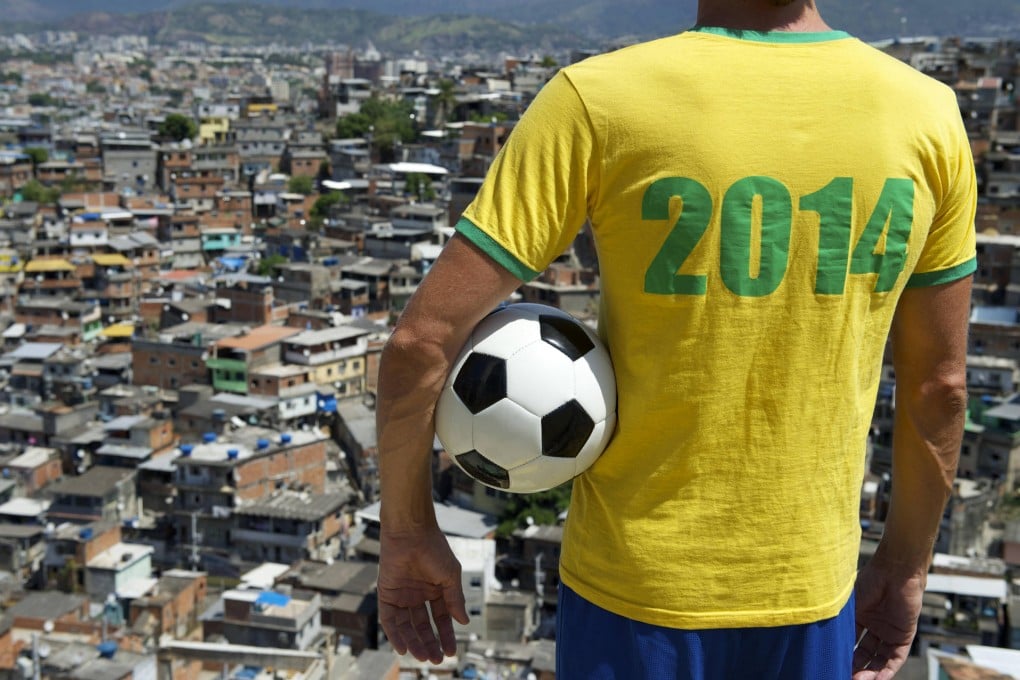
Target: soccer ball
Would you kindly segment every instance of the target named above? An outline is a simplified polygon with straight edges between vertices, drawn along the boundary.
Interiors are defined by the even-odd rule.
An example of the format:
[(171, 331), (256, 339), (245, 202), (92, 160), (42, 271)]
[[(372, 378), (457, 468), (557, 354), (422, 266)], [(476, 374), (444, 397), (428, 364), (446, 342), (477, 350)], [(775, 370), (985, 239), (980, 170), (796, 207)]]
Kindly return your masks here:
[(435, 419), (436, 435), (458, 466), (473, 478), (490, 487), (514, 493), (528, 493), (549, 489), (564, 483), (589, 467), (603, 451), (613, 432), (616, 419), (616, 387), (610, 356), (595, 333), (564, 311), (542, 304), (516, 303), (498, 309), (478, 323), (455, 361), (437, 404)]

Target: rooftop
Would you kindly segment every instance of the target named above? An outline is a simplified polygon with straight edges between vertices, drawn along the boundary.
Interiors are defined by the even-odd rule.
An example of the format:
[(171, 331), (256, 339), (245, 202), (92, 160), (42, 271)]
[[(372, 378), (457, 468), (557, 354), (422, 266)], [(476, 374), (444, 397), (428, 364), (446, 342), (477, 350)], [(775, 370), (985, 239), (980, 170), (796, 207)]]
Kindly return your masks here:
[(221, 339), (216, 343), (218, 347), (245, 350), (254, 350), (263, 348), (302, 332), (302, 329), (283, 326), (271, 326), (265, 325), (251, 329), (247, 334)]
[(292, 519), (311, 522), (319, 520), (339, 510), (348, 501), (348, 495), (340, 493), (312, 494), (284, 491), (278, 494), (254, 503), (235, 508), (233, 514), (238, 515)]
[(121, 542), (114, 545), (100, 553), (87, 563), (88, 568), (119, 571), (128, 567), (154, 552), (154, 548), (149, 545), (125, 543)]
[(131, 477), (134, 473), (132, 469), (106, 466), (94, 466), (80, 476), (66, 476), (53, 484), (50, 489), (54, 496), (61, 495), (92, 497), (103, 498), (116, 488), (118, 484)]

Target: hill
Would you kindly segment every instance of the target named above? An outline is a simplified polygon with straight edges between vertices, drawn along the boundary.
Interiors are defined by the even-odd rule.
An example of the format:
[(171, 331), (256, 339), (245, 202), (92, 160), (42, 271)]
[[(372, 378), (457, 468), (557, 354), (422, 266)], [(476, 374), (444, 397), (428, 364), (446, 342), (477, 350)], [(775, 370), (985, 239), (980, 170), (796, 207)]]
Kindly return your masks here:
[[(184, 0), (155, 0), (145, 3), (145, 13), (139, 13), (137, 0), (0, 0), (0, 11), (7, 18), (0, 30), (5, 33), (49, 28), (104, 33), (139, 33), (164, 42), (187, 37), (224, 43), (321, 42), (359, 43), (368, 37), (384, 49), (436, 48), (534, 50), (570, 47), (598, 41), (644, 39), (678, 32), (694, 23), (694, 1), (660, 0), (507, 0), (313, 0), (250, 2), (208, 2), (190, 5)], [(963, 3), (940, 0), (820, 0), (823, 13), (830, 24), (868, 40), (908, 35), (1020, 36), (1020, 4), (1013, 0), (973, 0)]]

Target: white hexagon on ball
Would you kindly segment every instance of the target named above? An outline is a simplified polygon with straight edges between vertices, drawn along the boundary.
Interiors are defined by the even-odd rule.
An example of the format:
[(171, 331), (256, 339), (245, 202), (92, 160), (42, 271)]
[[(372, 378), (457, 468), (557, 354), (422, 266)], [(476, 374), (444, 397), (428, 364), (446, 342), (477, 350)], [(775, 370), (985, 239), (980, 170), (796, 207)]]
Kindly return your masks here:
[(541, 419), (520, 406), (507, 399), (503, 399), (475, 416), (473, 426), (474, 438), (474, 449), (491, 461), (508, 470), (522, 465), (540, 454), (542, 447)]
[(615, 412), (617, 395), (613, 367), (607, 354), (601, 351), (591, 351), (572, 365), (575, 398), (596, 422), (605, 419), (607, 414)]
[(473, 435), (474, 417), (454, 391), (452, 385), (448, 384), (444, 389), (437, 404), (435, 422), (436, 434), (448, 452), (455, 455), (471, 450), (474, 444)]
[(483, 319), (472, 332), (470, 342), (474, 351), (502, 358), (508, 358), (524, 347), (541, 340), (540, 331), (531, 313), (509, 307), (499, 310)]
[(537, 342), (523, 348), (508, 359), (506, 363), (506, 381), (508, 398), (537, 416), (542, 416), (574, 398), (575, 372), (574, 363), (556, 348), (544, 342)]

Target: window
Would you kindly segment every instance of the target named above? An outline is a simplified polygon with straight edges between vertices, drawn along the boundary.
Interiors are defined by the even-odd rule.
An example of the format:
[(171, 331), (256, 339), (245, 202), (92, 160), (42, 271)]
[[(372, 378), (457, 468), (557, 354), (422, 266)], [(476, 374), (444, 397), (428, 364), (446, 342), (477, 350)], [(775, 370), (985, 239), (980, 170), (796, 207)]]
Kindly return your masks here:
[(157, 365), (159, 364), (159, 360), (158, 356), (150, 355), (149, 359), (149, 363), (152, 365)]
[(480, 576), (473, 576), (470, 580), (470, 586), (473, 588), (480, 588), (482, 585), (482, 580)]

